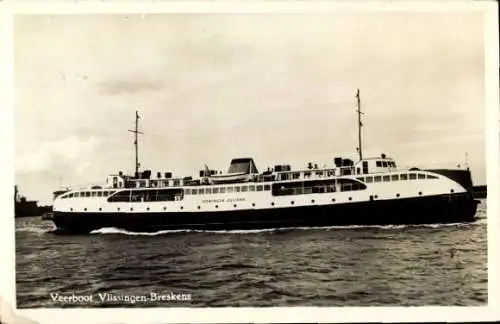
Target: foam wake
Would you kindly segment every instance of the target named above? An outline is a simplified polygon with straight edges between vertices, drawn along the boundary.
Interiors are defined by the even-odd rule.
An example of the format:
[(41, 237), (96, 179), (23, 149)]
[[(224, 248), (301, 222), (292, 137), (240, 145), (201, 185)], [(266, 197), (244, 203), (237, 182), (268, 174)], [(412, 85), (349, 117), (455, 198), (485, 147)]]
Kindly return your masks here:
[(227, 234), (254, 234), (258, 233), (291, 231), (292, 230), (341, 230), (364, 229), (401, 230), (399, 229), (414, 228), (431, 228), (433, 229), (451, 227), (465, 227), (482, 224), (486, 224), (486, 218), (484, 218), (472, 223), (459, 223), (437, 224), (404, 225), (360, 225), (338, 226), (301, 227), (272, 228), (266, 229), (244, 230), (203, 230), (187, 229), (167, 230), (163, 230), (155, 232), (133, 232), (113, 227), (103, 228), (90, 232), (90, 234), (115, 234), (139, 236), (155, 236), (182, 233), (204, 233)]

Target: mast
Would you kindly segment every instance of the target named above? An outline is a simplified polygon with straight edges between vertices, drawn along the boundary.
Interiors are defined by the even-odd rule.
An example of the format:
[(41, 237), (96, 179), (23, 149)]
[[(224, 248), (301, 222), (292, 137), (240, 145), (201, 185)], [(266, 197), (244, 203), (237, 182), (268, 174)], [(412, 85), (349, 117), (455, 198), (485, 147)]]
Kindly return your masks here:
[(138, 134), (144, 134), (138, 130), (138, 126), (140, 116), (138, 115), (138, 111), (136, 111), (135, 124), (135, 128), (134, 130), (130, 130), (128, 131), (134, 133), (135, 137), (134, 146), (135, 144), (135, 176), (137, 179), (139, 172), (139, 167), (140, 165), (138, 155)]
[(360, 93), (359, 89), (357, 89), (356, 95), (357, 103), (358, 123), (358, 145), (357, 150), (359, 154), (359, 159), (360, 161), (363, 159), (362, 152), (362, 140), (361, 129), (363, 125), (361, 121), (361, 115), (363, 114), (361, 110)]

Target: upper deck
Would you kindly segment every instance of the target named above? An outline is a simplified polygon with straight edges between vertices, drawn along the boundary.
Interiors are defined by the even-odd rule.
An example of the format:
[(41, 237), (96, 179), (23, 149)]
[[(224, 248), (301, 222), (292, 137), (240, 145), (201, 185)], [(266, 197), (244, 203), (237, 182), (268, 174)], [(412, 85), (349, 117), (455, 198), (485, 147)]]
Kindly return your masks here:
[(276, 165), (272, 168), (268, 168), (263, 173), (258, 171), (252, 158), (240, 158), (232, 160), (227, 173), (223, 174), (207, 167), (199, 172), (200, 178), (186, 177), (173, 177), (171, 172), (157, 172), (155, 179), (151, 175), (151, 171), (147, 170), (139, 173), (135, 176), (126, 175), (121, 172), (107, 177), (106, 188), (118, 189), (123, 188), (158, 188), (204, 186), (212, 186), (231, 183), (235, 184), (248, 182), (257, 183), (294, 180), (319, 180), (332, 177), (351, 175), (361, 175), (383, 173), (397, 171), (396, 164), (392, 158), (387, 158), (383, 153), (382, 156), (377, 158), (370, 158), (354, 163), (350, 159), (334, 158), (334, 166), (319, 168), (317, 164), (310, 163), (305, 169), (294, 170), (288, 165)]

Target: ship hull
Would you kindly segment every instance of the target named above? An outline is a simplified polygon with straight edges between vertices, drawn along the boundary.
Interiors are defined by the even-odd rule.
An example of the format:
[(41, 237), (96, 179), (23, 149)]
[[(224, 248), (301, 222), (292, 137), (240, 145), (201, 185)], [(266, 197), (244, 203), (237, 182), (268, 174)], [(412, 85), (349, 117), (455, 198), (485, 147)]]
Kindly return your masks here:
[(111, 227), (137, 232), (155, 232), (163, 230), (188, 229), (213, 230), (252, 229), (299, 227), (366, 225), (383, 225), (424, 224), (470, 222), (474, 220), (478, 202), (468, 193), (386, 200), (379, 200), (351, 203), (263, 209), (252, 209), (232, 211), (202, 212), (182, 212), (136, 213), (131, 212), (111, 213), (53, 212), (53, 221), (58, 228), (56, 232), (63, 233), (85, 234), (97, 229)]

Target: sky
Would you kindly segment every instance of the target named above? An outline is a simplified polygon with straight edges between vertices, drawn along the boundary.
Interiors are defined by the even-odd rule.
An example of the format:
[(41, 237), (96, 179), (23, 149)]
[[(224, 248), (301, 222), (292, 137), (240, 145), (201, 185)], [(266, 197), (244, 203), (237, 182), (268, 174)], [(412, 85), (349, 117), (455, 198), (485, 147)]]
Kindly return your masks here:
[(141, 116), (139, 150), (142, 169), (173, 172), (177, 176), (196, 175), (206, 164), (211, 168), (226, 171), (233, 157), (253, 157), (260, 170), (276, 164), (291, 164), (293, 168), (303, 168), (309, 162), (333, 166), (333, 157), (340, 156), (355, 159), (357, 143), (356, 89), (360, 89), (363, 114), (363, 152), (365, 157), (387, 154), (401, 166), (438, 167), (464, 166), (466, 152), (474, 183), (486, 184), (483, 16), (480, 12), (379, 12), (270, 14), (34, 15), (17, 16), (14, 24), (15, 130), (15, 178), (22, 194), (43, 204), (50, 204), (53, 191), (63, 186), (79, 187), (104, 183), (107, 174), (134, 171), (133, 127), (136, 109)]

